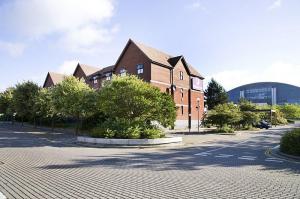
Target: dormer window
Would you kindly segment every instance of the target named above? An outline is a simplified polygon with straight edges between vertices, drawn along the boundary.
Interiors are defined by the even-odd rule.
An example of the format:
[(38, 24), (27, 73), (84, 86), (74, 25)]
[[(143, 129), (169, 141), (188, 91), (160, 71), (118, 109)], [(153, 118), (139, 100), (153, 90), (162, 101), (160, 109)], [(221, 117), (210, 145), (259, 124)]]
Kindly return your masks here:
[(137, 74), (143, 74), (144, 65), (142, 64), (137, 64), (136, 66), (137, 70)]
[(183, 73), (184, 72), (180, 71), (180, 80), (183, 80)]
[(105, 79), (107, 80), (111, 80), (112, 74), (113, 73), (109, 72), (105, 74)]
[(126, 76), (126, 72), (127, 72), (125, 68), (121, 68), (120, 71), (120, 76)]
[(98, 76), (94, 76), (93, 79), (93, 83), (96, 84), (98, 83)]

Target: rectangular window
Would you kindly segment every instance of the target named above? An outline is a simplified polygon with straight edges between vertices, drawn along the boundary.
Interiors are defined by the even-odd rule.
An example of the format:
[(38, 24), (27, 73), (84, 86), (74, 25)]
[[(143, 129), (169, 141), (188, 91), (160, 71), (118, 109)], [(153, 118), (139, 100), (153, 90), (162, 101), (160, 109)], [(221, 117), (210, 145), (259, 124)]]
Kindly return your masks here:
[(182, 87), (180, 91), (181, 93), (181, 101), (183, 101), (184, 93), (183, 95), (183, 91)]
[(98, 76), (94, 76), (93, 79), (93, 83), (96, 84), (98, 83), (98, 78), (97, 80)]
[(183, 115), (184, 114), (183, 107), (182, 105), (181, 107), (181, 114)]
[(184, 72), (180, 71), (180, 80), (183, 80), (183, 73)]
[(105, 79), (107, 80), (111, 80), (112, 74), (113, 73), (109, 72), (105, 74)]
[(121, 68), (123, 69), (120, 69), (120, 76), (126, 76), (126, 72), (127, 72), (125, 68)]
[(144, 65), (142, 64), (137, 64), (136, 66), (137, 70), (137, 74), (143, 74)]

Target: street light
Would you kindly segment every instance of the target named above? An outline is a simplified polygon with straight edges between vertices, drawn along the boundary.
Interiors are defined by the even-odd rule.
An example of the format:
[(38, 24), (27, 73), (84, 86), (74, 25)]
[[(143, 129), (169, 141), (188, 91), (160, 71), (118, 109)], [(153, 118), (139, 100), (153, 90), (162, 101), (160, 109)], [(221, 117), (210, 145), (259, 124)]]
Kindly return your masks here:
[(197, 98), (197, 108), (196, 106), (198, 113), (198, 133), (199, 133), (200, 119), (200, 98)]

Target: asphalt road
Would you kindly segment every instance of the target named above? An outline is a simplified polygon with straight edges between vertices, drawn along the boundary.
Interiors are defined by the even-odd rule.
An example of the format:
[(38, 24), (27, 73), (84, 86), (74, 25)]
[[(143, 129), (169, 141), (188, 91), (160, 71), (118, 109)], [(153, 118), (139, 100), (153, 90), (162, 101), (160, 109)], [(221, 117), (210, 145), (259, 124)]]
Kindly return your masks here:
[[(74, 143), (74, 138), (70, 135), (55, 133), (55, 134), (14, 127), (0, 123), (0, 191), (8, 198), (161, 198), (261, 198), (300, 198), (300, 164), (292, 161), (271, 157), (265, 154), (266, 150), (278, 145), (280, 137), (285, 129), (278, 128), (254, 134), (245, 139), (230, 141), (219, 140), (209, 144), (184, 147), (154, 148), (96, 148), (80, 147)], [(202, 139), (200, 135), (194, 139)]]

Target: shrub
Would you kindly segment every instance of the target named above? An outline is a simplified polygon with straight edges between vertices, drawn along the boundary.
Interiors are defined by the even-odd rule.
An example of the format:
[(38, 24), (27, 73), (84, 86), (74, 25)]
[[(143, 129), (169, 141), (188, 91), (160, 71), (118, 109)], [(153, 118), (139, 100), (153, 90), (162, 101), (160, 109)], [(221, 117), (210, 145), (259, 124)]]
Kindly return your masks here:
[(225, 124), (225, 126), (218, 128), (214, 131), (217, 133), (234, 133), (234, 129), (229, 127), (230, 126), (226, 126)]
[(94, 128), (93, 128), (90, 134), (91, 137), (98, 138), (113, 138), (115, 136), (116, 132), (114, 130), (106, 129), (100, 127), (96, 127)]
[(300, 129), (295, 129), (291, 131), (286, 133), (281, 139), (280, 146), (280, 151), (288, 154), (293, 155), (300, 156)]
[(143, 130), (141, 136), (143, 137), (141, 138), (153, 139), (157, 138), (161, 138), (165, 137), (164, 133), (159, 128), (155, 127), (151, 128), (147, 128)]

